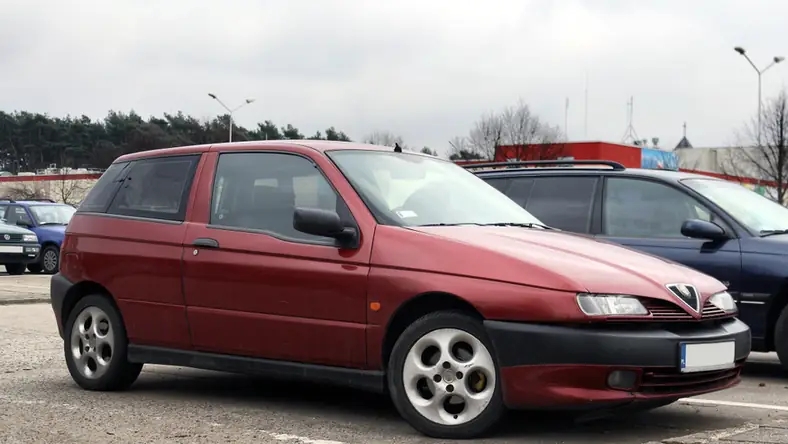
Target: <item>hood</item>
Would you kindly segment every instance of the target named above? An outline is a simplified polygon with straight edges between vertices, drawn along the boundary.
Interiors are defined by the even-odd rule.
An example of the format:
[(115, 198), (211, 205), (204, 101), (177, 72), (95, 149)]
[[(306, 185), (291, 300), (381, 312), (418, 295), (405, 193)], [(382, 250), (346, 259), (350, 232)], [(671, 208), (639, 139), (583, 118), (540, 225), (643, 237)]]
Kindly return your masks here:
[(763, 237), (753, 237), (749, 238), (745, 237), (740, 240), (742, 253), (757, 253), (775, 255), (788, 255), (788, 234), (780, 234)]
[(40, 239), (41, 238), (60, 238), (64, 237), (66, 229), (66, 225), (41, 225), (36, 227), (36, 231)]
[(14, 225), (4, 223), (0, 221), (0, 234), (33, 234), (32, 231), (25, 228)]
[(725, 290), (725, 286), (716, 279), (679, 264), (612, 243), (597, 240), (590, 237), (563, 232), (513, 227), (490, 227), (468, 226), (446, 227), (413, 227), (405, 228), (380, 226), (376, 232), (373, 256), (373, 264), (460, 275), (573, 292), (628, 294), (674, 300), (664, 285), (675, 283), (693, 284), (705, 296)]

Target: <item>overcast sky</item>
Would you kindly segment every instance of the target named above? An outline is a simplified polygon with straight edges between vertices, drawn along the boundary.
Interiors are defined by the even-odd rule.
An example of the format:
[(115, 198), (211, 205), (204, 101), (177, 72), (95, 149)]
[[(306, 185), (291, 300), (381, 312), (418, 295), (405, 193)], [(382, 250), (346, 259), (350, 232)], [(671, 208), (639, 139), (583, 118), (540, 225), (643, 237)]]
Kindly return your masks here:
[[(757, 104), (757, 73), (732, 47), (742, 45), (760, 68), (777, 55), (788, 55), (788, 1), (782, 0), (511, 0), (412, 0), (385, 1), (381, 0), (2, 0), (0, 19), (0, 109), (44, 112), (53, 115), (84, 114), (101, 119), (109, 109), (137, 112), (145, 116), (181, 110), (198, 117), (210, 117), (223, 111), (206, 93), (213, 92), (231, 106), (253, 97), (258, 101), (238, 112), (235, 120), (249, 126), (268, 118), (280, 125), (291, 123), (308, 135), (332, 125), (358, 139), (377, 129), (401, 134), (409, 145), (433, 147), (445, 153), (450, 137), (466, 134), (479, 115), (525, 100), (545, 121), (564, 126), (565, 100), (569, 98), (568, 133), (571, 140), (621, 141), (627, 127), (627, 100), (634, 95), (634, 127), (641, 138), (659, 137), (663, 146), (674, 147), (681, 137), (683, 121), (687, 122), (689, 140), (696, 146), (719, 146), (733, 142), (734, 132), (755, 113)], [(778, 92), (788, 80), (788, 62), (775, 66), (763, 75), (764, 99)], [(586, 73), (588, 77), (588, 129), (584, 129), (584, 96)]]

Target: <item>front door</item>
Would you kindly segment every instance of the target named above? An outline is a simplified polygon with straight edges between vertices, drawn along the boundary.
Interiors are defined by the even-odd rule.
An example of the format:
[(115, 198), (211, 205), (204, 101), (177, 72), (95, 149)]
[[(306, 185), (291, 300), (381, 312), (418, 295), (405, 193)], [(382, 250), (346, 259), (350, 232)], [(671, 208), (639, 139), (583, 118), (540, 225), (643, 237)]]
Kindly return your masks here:
[(600, 237), (680, 263), (710, 275), (725, 283), (732, 292), (740, 291), (741, 261), (739, 238), (716, 241), (687, 238), (681, 234), (682, 223), (688, 219), (700, 219), (717, 223), (729, 233), (734, 232), (709, 209), (690, 195), (680, 189), (662, 182), (636, 178), (608, 177), (606, 181), (603, 194)]
[(301, 233), (293, 228), (294, 207), (321, 208), (339, 213), (347, 224), (357, 225), (348, 208), (315, 162), (305, 155), (277, 152), (215, 152), (215, 177), (204, 173), (201, 182), (211, 180), (211, 203), (207, 223), (190, 223), (184, 242), (184, 289), (193, 343), (197, 350), (317, 364), (363, 367), (366, 363), (366, 291), (372, 233), (362, 233), (361, 248), (351, 250), (338, 247), (335, 240)]

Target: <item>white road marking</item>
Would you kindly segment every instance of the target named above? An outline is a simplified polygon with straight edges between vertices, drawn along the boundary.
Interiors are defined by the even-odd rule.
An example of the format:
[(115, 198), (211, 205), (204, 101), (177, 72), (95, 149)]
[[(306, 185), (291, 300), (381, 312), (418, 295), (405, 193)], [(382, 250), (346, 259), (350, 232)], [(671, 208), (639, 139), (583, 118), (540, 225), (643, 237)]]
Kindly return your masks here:
[(313, 439), (295, 435), (283, 434), (265, 431), (262, 432), (267, 434), (276, 440), (285, 442), (292, 441), (296, 443), (303, 444), (346, 444), (346, 443), (339, 441), (317, 439)]
[(692, 398), (683, 398), (678, 401), (685, 404), (707, 405), (716, 406), (723, 406), (738, 407), (760, 409), (767, 410), (784, 411), (788, 412), (788, 406), (773, 405), (767, 404), (746, 403), (729, 401), (715, 400)]

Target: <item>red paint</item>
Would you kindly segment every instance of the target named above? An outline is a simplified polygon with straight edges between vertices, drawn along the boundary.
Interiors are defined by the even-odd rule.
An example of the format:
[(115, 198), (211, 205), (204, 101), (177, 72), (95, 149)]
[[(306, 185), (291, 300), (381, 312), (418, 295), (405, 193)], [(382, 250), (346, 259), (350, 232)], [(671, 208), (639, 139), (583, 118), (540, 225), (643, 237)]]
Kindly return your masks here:
[[(731, 370), (716, 372), (717, 381), (705, 376), (699, 377), (691, 374), (678, 376), (673, 382), (661, 385), (659, 392), (655, 393), (647, 390), (649, 385), (644, 383), (644, 369), (636, 368), (583, 365), (539, 365), (502, 368), (501, 374), (505, 404), (511, 408), (536, 407), (576, 407), (586, 405), (590, 407), (600, 403), (621, 403), (663, 399), (675, 399), (717, 391), (732, 387), (740, 383), (741, 365)], [(634, 390), (628, 391), (611, 389), (607, 385), (607, 377), (613, 370), (632, 370), (638, 374), (638, 384)], [(660, 373), (673, 375), (672, 369), (653, 369)]]
[[(726, 288), (710, 277), (613, 244), (606, 245), (579, 235), (500, 227), (457, 227), (407, 228), (378, 225), (364, 203), (323, 151), (338, 148), (336, 143), (309, 141), (309, 147), (289, 142), (221, 144), (136, 153), (119, 158), (123, 161), (162, 154), (202, 153), (184, 223), (165, 223), (77, 213), (71, 221), (63, 248), (62, 274), (72, 282), (94, 281), (105, 287), (119, 305), (133, 343), (368, 369), (382, 369), (382, 344), (392, 316), (402, 304), (423, 293), (444, 292), (465, 300), (487, 319), (555, 323), (589, 323), (574, 300), (577, 292), (621, 293), (670, 300), (663, 284), (671, 282), (694, 283), (705, 297)], [(208, 227), (214, 171), (219, 151), (272, 150), (295, 152), (312, 158), (343, 197), (360, 229), (360, 247), (352, 250), (284, 241), (267, 235)], [(622, 393), (605, 391), (599, 384), (599, 368), (510, 368), (503, 372), (505, 395), (510, 402), (564, 403), (587, 399), (620, 399)], [(191, 243), (202, 236), (217, 239), (222, 249), (194, 248)], [(364, 145), (342, 144), (343, 148), (371, 149)], [(370, 309), (372, 303), (380, 303), (379, 310)]]
[(595, 160), (604, 159), (618, 162), (628, 168), (641, 168), (641, 151), (640, 147), (603, 142), (568, 142), (564, 143), (521, 145), (508, 145), (496, 147), (495, 161), (502, 162), (508, 159), (531, 160), (552, 160), (561, 157), (572, 157), (576, 160)]

